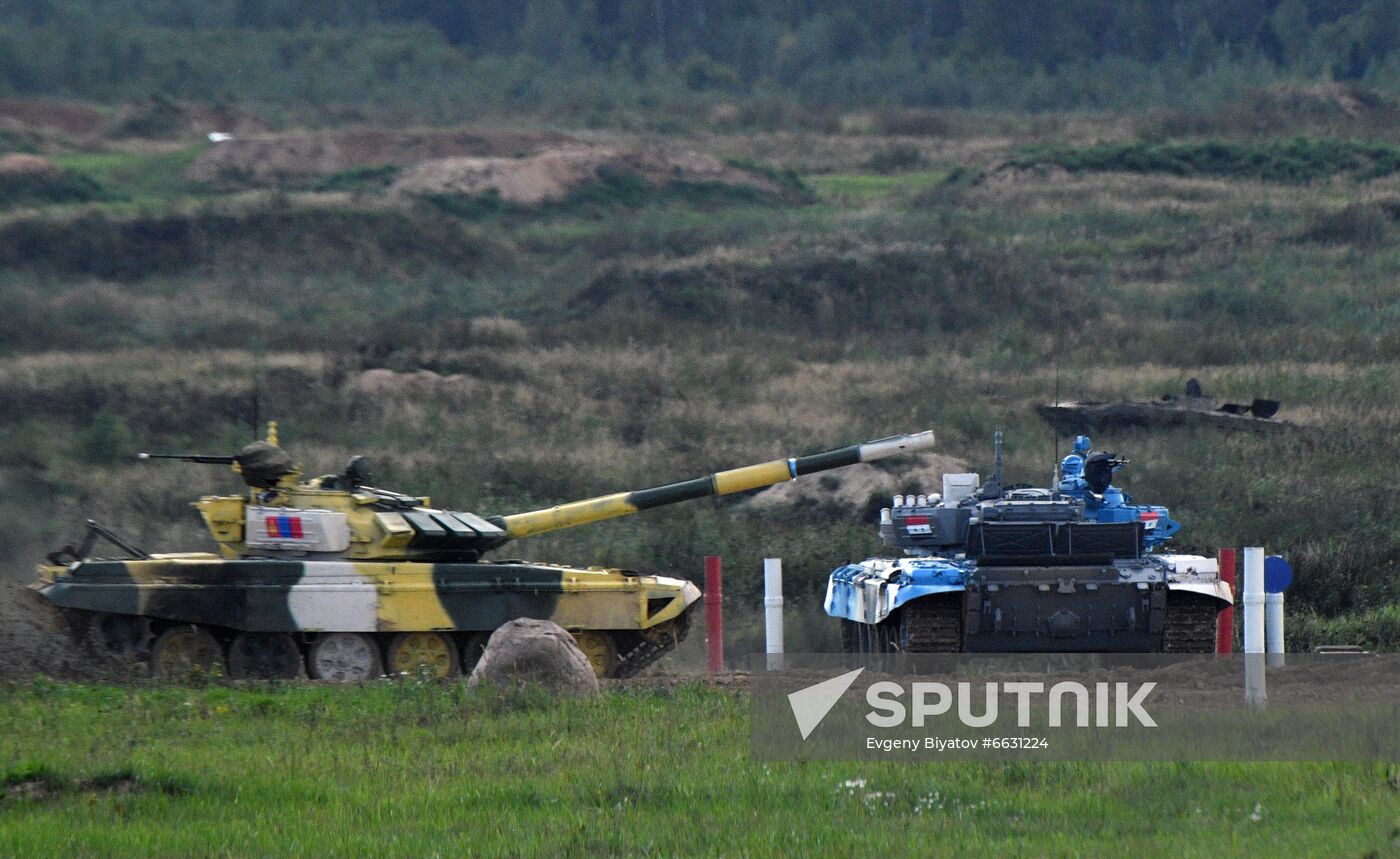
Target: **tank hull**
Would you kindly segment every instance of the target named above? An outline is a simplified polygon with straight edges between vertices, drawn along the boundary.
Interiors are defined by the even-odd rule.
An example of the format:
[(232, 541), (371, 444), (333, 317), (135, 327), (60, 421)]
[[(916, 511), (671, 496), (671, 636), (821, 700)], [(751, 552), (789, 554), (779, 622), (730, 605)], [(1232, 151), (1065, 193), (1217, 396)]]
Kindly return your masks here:
[(464, 652), (470, 635), (484, 636), (508, 621), (523, 617), (552, 621), (573, 632), (601, 631), (617, 638), (617, 672), (634, 673), (644, 666), (627, 661), (630, 654), (653, 661), (682, 638), (691, 607), (701, 592), (687, 581), (614, 569), (580, 568), (511, 561), (448, 563), (257, 560), (229, 560), (203, 555), (154, 556), (148, 560), (82, 561), (65, 567), (43, 566), (33, 588), (60, 609), (148, 620), (153, 637), (172, 625), (194, 625), (224, 639), (238, 633), (294, 634), (304, 641), (329, 633), (368, 633), (386, 638), (403, 633), (442, 633), (460, 636)]
[[(1160, 583), (1141, 590), (1134, 585), (1057, 577), (1055, 568), (997, 571), (1004, 575), (980, 577), (964, 598), (964, 652), (992, 653), (1045, 652), (1154, 652), (1160, 650), (1166, 602), (1166, 587)], [(1088, 574), (1098, 580), (1097, 570)], [(1073, 571), (1083, 577), (1087, 571)]]
[(1214, 614), (1234, 601), (1229, 586), (1220, 581), (1212, 560), (1195, 556), (1173, 555), (1097, 566), (979, 566), (962, 560), (937, 558), (869, 559), (837, 569), (829, 581), (825, 607), (828, 614), (844, 620), (843, 645), (850, 649), (873, 651), (1000, 653), (1071, 652), (1118, 653), (1213, 652)]

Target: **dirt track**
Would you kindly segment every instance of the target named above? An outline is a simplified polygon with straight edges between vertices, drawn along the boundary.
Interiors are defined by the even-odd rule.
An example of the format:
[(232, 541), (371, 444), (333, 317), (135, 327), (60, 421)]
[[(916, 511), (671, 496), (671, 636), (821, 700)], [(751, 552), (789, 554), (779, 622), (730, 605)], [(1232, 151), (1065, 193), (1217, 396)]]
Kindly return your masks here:
[(0, 580), (0, 681), (23, 681), (39, 674), (61, 679), (95, 679), (102, 674), (101, 667), (64, 633), (63, 622), (57, 611), (46, 604), (34, 593), (18, 582)]

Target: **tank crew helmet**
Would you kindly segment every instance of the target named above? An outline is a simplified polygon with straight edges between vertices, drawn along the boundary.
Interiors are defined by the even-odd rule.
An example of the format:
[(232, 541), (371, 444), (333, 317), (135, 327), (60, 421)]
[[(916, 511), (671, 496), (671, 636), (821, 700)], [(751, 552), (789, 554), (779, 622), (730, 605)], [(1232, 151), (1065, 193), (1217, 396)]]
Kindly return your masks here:
[(245, 483), (251, 488), (271, 489), (276, 488), (280, 480), (285, 476), (296, 472), (296, 467), (290, 455), (278, 446), (265, 441), (255, 441), (245, 446), (234, 459), (240, 473)]
[(1082, 456), (1089, 452), (1091, 443), (1090, 438), (1086, 435), (1077, 435), (1072, 449), (1073, 453)]
[(1063, 458), (1061, 465), (1062, 478), (1068, 480), (1081, 477), (1083, 473), (1084, 461), (1080, 455), (1072, 454)]

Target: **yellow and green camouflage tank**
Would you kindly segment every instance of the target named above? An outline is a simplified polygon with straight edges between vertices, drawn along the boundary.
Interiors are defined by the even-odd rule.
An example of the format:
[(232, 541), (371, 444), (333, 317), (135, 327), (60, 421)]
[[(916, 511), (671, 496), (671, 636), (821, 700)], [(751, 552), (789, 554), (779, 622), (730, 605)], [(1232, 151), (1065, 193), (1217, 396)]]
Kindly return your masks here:
[[(366, 680), (387, 672), (449, 677), (471, 669), (493, 630), (514, 618), (550, 619), (572, 633), (600, 676), (627, 677), (651, 664), (684, 639), (692, 606), (702, 594), (686, 579), (608, 568), (567, 566), (514, 560), (485, 561), (481, 555), (515, 538), (591, 523), (673, 503), (755, 489), (808, 474), (931, 447), (932, 433), (924, 432), (739, 468), (648, 489), (611, 494), (528, 512), (489, 517), (431, 507), (430, 500), (368, 486), (369, 468), (359, 456), (342, 473), (304, 480), (290, 456), (277, 445), (274, 424), (266, 441), (254, 442), (233, 456), (140, 455), (230, 465), (249, 487), (245, 495), (204, 497), (193, 503), (217, 544), (218, 552), (146, 554), (93, 521), (81, 546), (52, 553), (31, 588), (71, 615), (87, 646), (116, 654), (167, 678), (214, 672), (247, 679), (311, 678), (335, 681)], [(98, 538), (104, 538), (128, 557), (110, 560), (92, 556)]]

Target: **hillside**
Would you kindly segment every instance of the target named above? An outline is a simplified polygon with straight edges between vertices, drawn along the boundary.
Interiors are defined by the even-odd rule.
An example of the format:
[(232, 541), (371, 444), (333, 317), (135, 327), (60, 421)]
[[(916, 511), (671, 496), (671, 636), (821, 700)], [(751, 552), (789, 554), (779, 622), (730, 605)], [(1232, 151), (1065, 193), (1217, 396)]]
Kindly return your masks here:
[[(1196, 377), (1222, 399), (1279, 398), (1299, 431), (1268, 438), (1181, 431), (1094, 439), (1133, 458), (1123, 482), (1138, 498), (1168, 505), (1185, 526), (1182, 549), (1259, 543), (1294, 560), (1294, 643), (1397, 643), (1397, 467), (1400, 114), (1380, 95), (1325, 89), (1273, 91), (1217, 110), (1157, 115), (848, 114), (840, 131), (642, 133), (540, 125), (250, 130), (218, 144), (204, 138), (215, 122), (194, 105), (174, 105), (182, 121), (138, 136), (76, 121), (105, 108), (31, 102), (0, 143), (0, 365), (0, 509), (7, 523), (4, 575), (16, 580), (92, 516), (148, 547), (201, 546), (190, 498), (235, 485), (220, 468), (132, 462), (134, 450), (232, 451), (250, 436), (254, 398), (312, 474), (333, 471), (353, 452), (370, 456), (377, 483), (490, 514), (524, 508), (915, 429), (936, 429), (942, 454), (987, 471), (993, 428), (1006, 428), (1010, 476), (1027, 483), (1048, 480), (1056, 441), (1031, 406), (1055, 399), (1155, 398)], [(854, 499), (832, 482), (832, 503), (702, 503), (519, 543), (520, 555), (696, 575), (702, 554), (722, 553), (730, 567), (735, 655), (758, 645), (756, 564), (763, 554), (787, 558), (796, 647), (833, 648), (837, 638), (817, 607), (827, 571), (878, 548), (871, 522), (882, 496)], [(936, 484), (933, 469), (878, 482), (882, 492)]]

